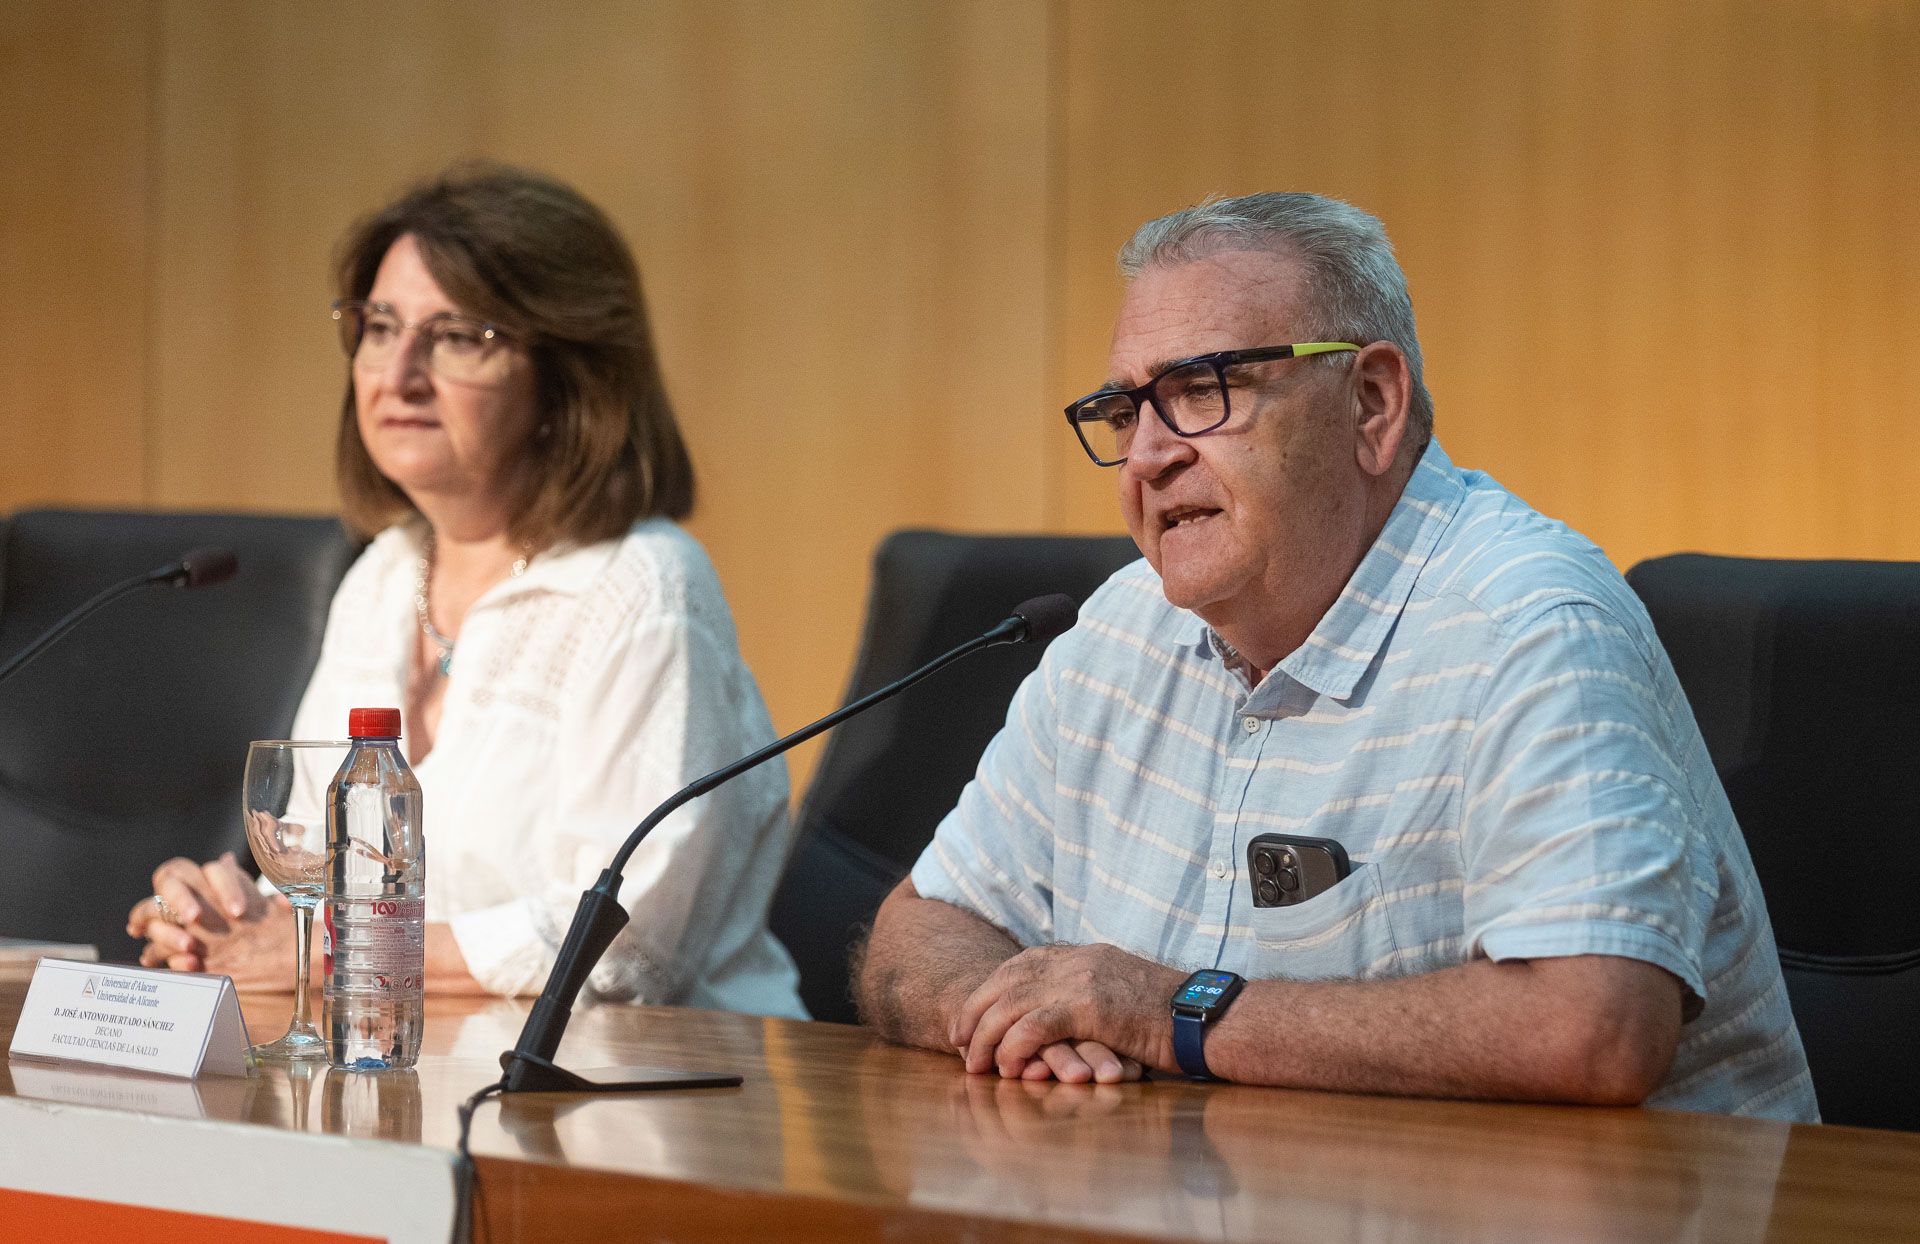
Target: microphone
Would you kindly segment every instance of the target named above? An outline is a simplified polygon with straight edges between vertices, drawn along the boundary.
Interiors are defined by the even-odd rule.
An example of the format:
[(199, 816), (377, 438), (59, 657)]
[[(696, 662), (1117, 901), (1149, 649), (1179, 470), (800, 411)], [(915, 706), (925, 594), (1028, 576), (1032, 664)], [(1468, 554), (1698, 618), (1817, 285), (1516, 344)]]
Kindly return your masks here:
[(213, 586), (233, 578), (238, 570), (238, 560), (232, 550), (210, 547), (192, 550), (173, 563), (109, 586), (70, 612), (0, 666), (0, 681), (4, 681), (94, 612), (117, 599), (149, 587), (164, 586), (191, 589)]
[(582, 898), (549, 977), (513, 1049), (501, 1055), (503, 1091), (631, 1091), (657, 1087), (733, 1086), (741, 1083), (738, 1076), (689, 1077), (596, 1083), (558, 1066), (552, 1061), (571, 1017), (572, 1006), (591, 971), (630, 916), (617, 897), (623, 867), (648, 832), (680, 806), (851, 717), (903, 691), (955, 661), (987, 647), (1028, 642), (1045, 643), (1069, 629), (1077, 618), (1078, 605), (1068, 596), (1056, 594), (1024, 601), (1002, 622), (899, 679), (741, 759), (692, 782), (658, 806), (631, 832), (609, 865)]
[(233, 578), (238, 573), (238, 559), (231, 550), (214, 547), (191, 550), (176, 563), (153, 573), (172, 586), (193, 589), (217, 585)]

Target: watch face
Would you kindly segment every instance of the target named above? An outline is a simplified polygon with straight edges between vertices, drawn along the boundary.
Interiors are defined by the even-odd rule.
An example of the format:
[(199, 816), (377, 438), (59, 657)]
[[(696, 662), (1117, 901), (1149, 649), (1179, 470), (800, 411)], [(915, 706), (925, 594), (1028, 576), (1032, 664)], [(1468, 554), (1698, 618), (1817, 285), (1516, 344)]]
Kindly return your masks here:
[(1174, 997), (1172, 1005), (1206, 1010), (1212, 1010), (1222, 1005), (1239, 983), (1239, 978), (1233, 973), (1203, 969), (1192, 974)]

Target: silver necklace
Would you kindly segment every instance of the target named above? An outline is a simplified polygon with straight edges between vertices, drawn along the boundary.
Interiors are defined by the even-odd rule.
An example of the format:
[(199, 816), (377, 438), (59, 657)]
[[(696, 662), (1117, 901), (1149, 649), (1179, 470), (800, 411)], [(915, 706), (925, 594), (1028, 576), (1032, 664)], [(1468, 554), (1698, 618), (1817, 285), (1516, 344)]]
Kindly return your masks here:
[[(437, 652), (437, 667), (441, 677), (450, 677), (456, 641), (438, 630), (433, 624), (430, 616), (429, 597), (435, 558), (435, 541), (429, 533), (424, 553), (417, 561), (414, 601), (416, 617), (422, 633)], [(531, 545), (527, 545), (510, 568), (509, 578), (519, 578), (526, 572), (532, 555)]]

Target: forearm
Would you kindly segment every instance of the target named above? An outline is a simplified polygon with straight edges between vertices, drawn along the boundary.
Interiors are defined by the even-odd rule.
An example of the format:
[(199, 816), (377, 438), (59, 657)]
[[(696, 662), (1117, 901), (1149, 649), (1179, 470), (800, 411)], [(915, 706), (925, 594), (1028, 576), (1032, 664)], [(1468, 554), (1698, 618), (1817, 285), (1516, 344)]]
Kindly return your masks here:
[(902, 881), (882, 905), (855, 972), (855, 999), (862, 1021), (892, 1041), (951, 1053), (951, 1021), (969, 996), (999, 965), (1019, 952), (1020, 947), (999, 928), (953, 905), (919, 896), (909, 881)]
[(454, 936), (451, 925), (444, 922), (431, 922), (426, 927), (426, 986), (429, 992), (443, 996), (480, 996), (490, 992), (474, 978)]
[(1300, 982), (1275, 980), (1249, 982), (1235, 1004), (1207, 1036), (1206, 1060), (1216, 1075), (1237, 1082), (1401, 1095), (1627, 1104), (1640, 1102), (1664, 1076), (1679, 1040), (1680, 983), (1658, 967), (1632, 960), (1586, 956), (1500, 963), (1482, 960), (1428, 974), (1385, 981)]

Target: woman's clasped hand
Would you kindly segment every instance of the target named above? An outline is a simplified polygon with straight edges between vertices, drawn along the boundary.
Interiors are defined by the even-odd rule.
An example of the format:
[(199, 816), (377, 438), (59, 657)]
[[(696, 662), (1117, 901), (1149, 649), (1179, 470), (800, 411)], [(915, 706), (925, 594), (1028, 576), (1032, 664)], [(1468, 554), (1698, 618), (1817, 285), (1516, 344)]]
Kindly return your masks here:
[(291, 907), (282, 894), (265, 895), (229, 852), (203, 866), (181, 856), (164, 862), (153, 874), (154, 894), (135, 904), (129, 914), (127, 930), (131, 937), (146, 939), (139, 962), (144, 966), (230, 975), (241, 988), (288, 989), (293, 984), (294, 926)]

